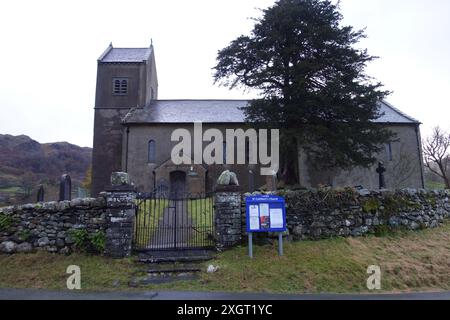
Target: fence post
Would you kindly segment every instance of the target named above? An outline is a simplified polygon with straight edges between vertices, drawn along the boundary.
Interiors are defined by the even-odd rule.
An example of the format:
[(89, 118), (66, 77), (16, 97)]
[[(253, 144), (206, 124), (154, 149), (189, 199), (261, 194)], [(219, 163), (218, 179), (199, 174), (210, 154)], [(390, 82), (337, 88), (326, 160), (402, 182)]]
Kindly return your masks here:
[(240, 186), (228, 185), (217, 185), (215, 192), (215, 237), (217, 249), (221, 249), (234, 246), (240, 244), (242, 239), (242, 223), (241, 200)]
[(107, 220), (106, 235), (105, 254), (115, 258), (121, 258), (130, 256), (132, 252), (132, 245), (135, 215), (135, 207), (136, 191), (135, 187), (130, 184), (128, 174), (120, 172), (118, 173), (112, 173), (111, 180), (112, 187), (103, 193), (106, 198), (108, 216)]

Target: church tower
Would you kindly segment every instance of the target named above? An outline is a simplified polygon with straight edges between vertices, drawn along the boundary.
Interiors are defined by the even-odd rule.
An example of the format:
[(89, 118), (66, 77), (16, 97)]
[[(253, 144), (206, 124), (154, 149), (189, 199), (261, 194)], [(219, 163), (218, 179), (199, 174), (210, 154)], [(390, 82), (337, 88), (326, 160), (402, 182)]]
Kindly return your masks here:
[(92, 183), (91, 192), (92, 196), (96, 196), (110, 186), (110, 177), (112, 172), (123, 171), (124, 167), (122, 163), (122, 145), (128, 129), (122, 125), (122, 120), (131, 108), (143, 108), (158, 98), (158, 83), (153, 45), (147, 48), (114, 48), (111, 43), (98, 60), (95, 106), (93, 151), (92, 166)]

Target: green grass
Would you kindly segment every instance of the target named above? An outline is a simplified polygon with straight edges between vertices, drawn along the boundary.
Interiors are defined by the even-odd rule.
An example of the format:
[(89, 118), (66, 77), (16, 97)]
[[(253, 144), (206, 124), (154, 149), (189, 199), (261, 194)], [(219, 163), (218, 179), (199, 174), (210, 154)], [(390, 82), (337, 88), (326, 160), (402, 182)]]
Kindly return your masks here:
[[(218, 272), (210, 274), (202, 272), (198, 280), (146, 286), (140, 289), (153, 290), (188, 290), (238, 292), (305, 293), (329, 292), (338, 293), (358, 293), (367, 292), (366, 283), (368, 275), (365, 273), (369, 265), (380, 265), (382, 272), (382, 292), (397, 292), (450, 290), (450, 222), (437, 229), (409, 232), (390, 233), (387, 237), (338, 238), (329, 240), (286, 243), (284, 257), (277, 256), (277, 244), (266, 246), (255, 246), (253, 261), (249, 259), (246, 247), (238, 247), (217, 255), (216, 259), (202, 264), (204, 271), (210, 263), (220, 267)], [(41, 252), (34, 254), (0, 255), (0, 287), (64, 289), (67, 277), (65, 270), (69, 264), (80, 265), (82, 276), (82, 289), (87, 290), (110, 290), (127, 289), (127, 282), (144, 266), (133, 263), (130, 259), (118, 260), (77, 254), (69, 256), (53, 255)], [(121, 285), (113, 286), (118, 280)]]
[(195, 245), (195, 243), (201, 243), (209, 239), (211, 231), (213, 230), (213, 223), (214, 219), (213, 215), (214, 211), (213, 206), (213, 198), (201, 198), (203, 199), (189, 200), (187, 203), (187, 211), (189, 216), (192, 220), (192, 225), (195, 229), (195, 232), (192, 238), (189, 238), (190, 245)]
[(426, 184), (426, 189), (431, 190), (440, 190), (445, 189), (445, 184), (441, 182), (427, 181)]
[(211, 227), (213, 223), (213, 198), (205, 198), (203, 199), (189, 200), (187, 204), (187, 208), (188, 214), (191, 218), (194, 224), (198, 226), (207, 227)]
[(135, 240), (137, 246), (142, 247), (146, 247), (149, 243), (152, 238), (150, 226), (157, 226), (160, 221), (162, 221), (164, 215), (164, 211), (169, 205), (169, 200), (165, 199), (160, 199), (156, 200), (152, 200), (146, 200), (139, 203), (137, 217), (135, 225), (135, 235), (136, 233), (136, 228), (139, 228), (138, 236)]
[(335, 293), (358, 292), (368, 292), (366, 285), (368, 265), (380, 265), (382, 272), (382, 291), (387, 292), (397, 292), (439, 290), (450, 290), (450, 223), (447, 222), (442, 228), (412, 232), (401, 231), (382, 238), (373, 236), (360, 238), (339, 238), (314, 242), (310, 241), (290, 243), (286, 243), (284, 257), (277, 256), (277, 244), (255, 248), (253, 260), (249, 259), (247, 247), (236, 248), (218, 255), (216, 260), (205, 264), (205, 268), (211, 263), (220, 267), (219, 272), (212, 274), (203, 273), (199, 281), (184, 282), (147, 287), (151, 289), (232, 291), (237, 292), (305, 293), (331, 292)]
[(0, 193), (10, 193), (14, 194), (16, 193), (20, 193), (22, 192), (22, 188), (20, 187), (9, 187), (5, 188), (0, 188)]
[(0, 287), (5, 288), (9, 287), (22, 288), (67, 289), (66, 284), (67, 279), (70, 275), (66, 273), (67, 267), (71, 265), (76, 265), (80, 266), (81, 272), (81, 285), (83, 290), (108, 290), (127, 289), (129, 280), (135, 270), (136, 266), (131, 259), (124, 259), (120, 260), (97, 256), (90, 256), (79, 254), (73, 254), (69, 256), (49, 254), (45, 252), (39, 252), (32, 254), (0, 255)]

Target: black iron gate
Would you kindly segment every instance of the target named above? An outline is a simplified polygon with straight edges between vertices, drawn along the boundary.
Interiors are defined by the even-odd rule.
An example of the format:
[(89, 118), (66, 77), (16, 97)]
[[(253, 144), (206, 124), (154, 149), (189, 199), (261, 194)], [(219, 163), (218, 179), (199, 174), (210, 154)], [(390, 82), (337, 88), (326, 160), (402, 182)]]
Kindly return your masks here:
[(139, 194), (137, 198), (135, 232), (133, 242), (135, 250), (163, 250), (186, 249), (202, 249), (214, 247), (213, 234), (214, 236), (214, 199), (213, 194), (193, 194), (161, 192), (152, 192), (154, 193)]

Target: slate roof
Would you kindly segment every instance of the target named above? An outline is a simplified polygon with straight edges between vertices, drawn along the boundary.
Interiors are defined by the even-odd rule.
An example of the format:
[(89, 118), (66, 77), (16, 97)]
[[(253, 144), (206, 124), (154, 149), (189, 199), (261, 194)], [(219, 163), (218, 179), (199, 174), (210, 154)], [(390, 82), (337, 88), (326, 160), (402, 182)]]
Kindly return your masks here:
[(134, 63), (146, 61), (150, 56), (153, 48), (113, 48), (111, 44), (106, 51), (102, 55), (98, 60), (99, 62), (106, 63)]
[[(191, 123), (195, 122), (210, 123), (243, 123), (245, 118), (243, 111), (239, 108), (247, 106), (248, 100), (157, 100), (150, 105), (143, 108), (134, 109), (127, 114), (123, 120), (126, 123)], [(409, 124), (418, 124), (418, 121), (410, 117), (386, 102), (382, 101), (380, 104), (380, 112), (385, 114), (373, 122), (380, 123)]]
[(382, 101), (379, 103), (380, 107), (380, 112), (385, 114), (378, 119), (373, 122), (380, 123), (411, 123), (418, 124), (421, 122), (406, 114), (389, 103), (385, 101)]
[(150, 105), (141, 109), (137, 109), (129, 113), (124, 120), (127, 123), (190, 123), (194, 122), (213, 123), (240, 123), (244, 122), (244, 112), (238, 108), (247, 106), (248, 100), (157, 100)]

